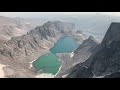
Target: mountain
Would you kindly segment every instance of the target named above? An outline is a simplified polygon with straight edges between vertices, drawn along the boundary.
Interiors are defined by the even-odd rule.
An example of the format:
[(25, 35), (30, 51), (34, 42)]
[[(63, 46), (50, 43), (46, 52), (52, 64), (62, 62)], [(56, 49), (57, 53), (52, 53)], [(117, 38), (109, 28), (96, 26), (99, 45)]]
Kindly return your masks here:
[[(45, 22), (50, 21), (57, 21), (57, 20), (65, 22), (70, 22), (75, 24), (76, 26), (75, 28), (83, 31), (83, 33), (89, 36), (92, 35), (97, 41), (101, 42), (107, 30), (107, 27), (108, 29), (110, 23), (113, 22), (120, 22), (120, 17), (118, 16), (113, 15), (109, 15), (99, 14), (101, 13), (95, 14), (96, 13), (92, 14), (88, 14), (72, 15), (65, 15), (60, 14), (54, 15), (56, 14), (49, 15), (49, 14), (42, 16), (41, 14), (40, 16), (35, 18), (35, 17), (28, 18), (24, 18), (24, 21), (26, 26), (32, 28), (28, 30), (28, 31), (35, 28), (36, 26), (40, 26), (44, 24)], [(10, 20), (8, 21), (6, 22), (8, 22), (12, 21)], [(13, 19), (17, 19), (15, 18), (10, 18)], [(21, 19), (23, 18), (18, 18)], [(2, 21), (1, 19), (0, 21)], [(21, 21), (23, 21), (22, 19)]]
[(27, 26), (25, 29), (25, 24), (23, 28), (23, 24), (20, 23), (23, 21), (19, 22), (18, 22), (17, 18), (15, 19), (6, 17), (0, 16), (0, 39), (3, 40), (10, 40), (12, 36), (13, 37), (23, 35), (27, 33), (27, 29), (26, 31)]
[(49, 21), (55, 20), (59, 20), (61, 21), (74, 23), (76, 25), (76, 29), (82, 30), (84, 34), (88, 35), (88, 36), (92, 35), (97, 41), (101, 42), (104, 37), (106, 32), (108, 28), (112, 21), (113, 22), (120, 22), (120, 17), (113, 14), (114, 15), (108, 15), (99, 13), (95, 14), (97, 13), (90, 14), (86, 13), (87, 14), (83, 14), (69, 15), (60, 14), (54, 15), (56, 14), (52, 15), (47, 15), (42, 18), (42, 19), (51, 20)]
[(83, 62), (89, 58), (92, 54), (96, 52), (95, 50), (99, 44), (92, 36), (88, 36), (90, 37), (82, 42), (82, 43), (74, 52), (73, 60), (76, 62)]
[(54, 44), (57, 40), (58, 39), (64, 35), (68, 34), (70, 35), (73, 28), (74, 28), (74, 24), (66, 22), (54, 21), (55, 22), (48, 21), (48, 22), (41, 26), (37, 26), (36, 28), (31, 30), (31, 31), (26, 34), (21, 36), (13, 37), (9, 40), (8, 41), (0, 42), (0, 63), (4, 65), (6, 65), (6, 67), (4, 67), (5, 77), (27, 77), (27, 78), (31, 77), (35, 77), (36, 74), (34, 73), (33, 69), (30, 69), (30, 62), (37, 59), (40, 56), (48, 52), (49, 52), (49, 50)]
[(27, 33), (30, 28), (31, 27), (27, 26), (24, 20), (25, 19), (19, 18), (12, 18), (1, 16), (0, 17), (0, 40), (9, 40), (13, 37), (20, 36), (26, 34), (27, 34)]
[(79, 30), (80, 31), (76, 30), (78, 31), (74, 30), (75, 31), (77, 31), (73, 33), (75, 34), (72, 35), (76, 41), (80, 44), (82, 44), (83, 41), (89, 37), (81, 31)]
[(83, 63), (77, 64), (73, 69), (72, 67), (70, 74), (66, 77), (71, 78), (111, 78), (120, 77), (119, 75), (120, 67), (120, 56), (119, 58), (120, 54), (120, 23), (116, 22), (112, 22), (107, 32), (106, 33), (106, 34), (100, 45), (97, 47), (96, 52), (95, 54), (91, 55), (92, 56)]
[(71, 68), (77, 64), (77, 63), (81, 63), (86, 61), (92, 54), (96, 52), (95, 50), (99, 44), (92, 36), (89, 36), (88, 38), (84, 40), (74, 52), (70, 53), (66, 53), (56, 54), (59, 56), (62, 61), (62, 65), (61, 70), (58, 74), (57, 77), (61, 77), (68, 73), (70, 69)]

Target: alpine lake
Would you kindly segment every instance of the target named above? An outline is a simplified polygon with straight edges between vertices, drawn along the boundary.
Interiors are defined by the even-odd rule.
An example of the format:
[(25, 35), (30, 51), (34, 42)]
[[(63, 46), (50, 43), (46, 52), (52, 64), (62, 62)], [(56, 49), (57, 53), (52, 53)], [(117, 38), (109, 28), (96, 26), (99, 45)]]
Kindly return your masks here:
[(61, 37), (54, 45), (50, 50), (50, 52), (41, 56), (36, 60), (33, 62), (33, 67), (34, 67), (36, 72), (39, 73), (37, 72), (41, 73), (39, 72), (44, 73), (52, 74), (54, 75), (58, 72), (61, 65), (61, 61), (59, 59), (56, 55), (56, 53), (70, 53), (74, 51), (79, 45), (75, 40), (73, 37), (69, 36), (63, 36), (65, 37)]

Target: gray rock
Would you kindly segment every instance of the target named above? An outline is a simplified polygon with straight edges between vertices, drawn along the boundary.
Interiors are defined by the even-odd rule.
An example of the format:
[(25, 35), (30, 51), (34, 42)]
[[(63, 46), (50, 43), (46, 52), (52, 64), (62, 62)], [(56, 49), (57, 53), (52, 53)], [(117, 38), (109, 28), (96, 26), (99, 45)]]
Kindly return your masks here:
[(114, 73), (113, 73), (109, 75), (104, 76), (104, 78), (120, 78), (120, 72), (116, 72)]
[(95, 49), (96, 49), (99, 43), (91, 36), (89, 36), (89, 38), (83, 41), (83, 42), (74, 52), (73, 60), (76, 62), (81, 62), (81, 63), (86, 61), (94, 52), (95, 54)]
[(74, 54), (72, 58), (70, 55), (72, 54), (69, 53), (57, 54), (63, 62), (62, 63), (62, 67), (60, 71), (57, 76), (58, 78), (61, 77), (66, 74), (69, 73), (69, 70), (72, 71), (70, 70), (75, 64), (85, 62), (94, 52), (95, 54), (95, 49), (96, 49), (99, 43), (91, 36), (88, 36), (90, 37), (82, 42), (84, 43), (80, 44), (80, 46), (72, 53)]
[[(90, 76), (91, 78), (91, 72), (93, 73), (92, 77), (96, 76), (97, 77), (103, 76), (112, 77), (116, 77), (116, 73), (120, 71), (120, 56), (119, 58), (120, 54), (120, 39), (119, 35), (120, 31), (120, 23), (112, 23), (109, 28), (101, 44), (98, 46), (97, 50), (98, 51), (94, 54), (88, 59), (84, 63), (80, 64), (78, 68), (76, 69), (78, 70), (80, 69), (81, 71), (82, 67), (87, 67), (88, 71), (89, 70), (91, 71), (87, 73), (89, 74), (85, 74), (85, 73), (80, 71), (76, 73), (77, 72), (72, 72), (68, 75), (68, 79), (70, 77), (74, 77), (71, 75), (74, 75), (75, 76), (74, 78), (76, 78), (79, 76), (76, 76), (75, 77), (76, 74), (81, 76), (78, 77), (80, 77), (82, 78), (83, 76), (82, 75), (86, 75), (84, 77), (89, 78)], [(118, 74), (117, 74), (118, 76), (117, 77), (120, 75)], [(109, 75), (111, 76), (106, 76)]]

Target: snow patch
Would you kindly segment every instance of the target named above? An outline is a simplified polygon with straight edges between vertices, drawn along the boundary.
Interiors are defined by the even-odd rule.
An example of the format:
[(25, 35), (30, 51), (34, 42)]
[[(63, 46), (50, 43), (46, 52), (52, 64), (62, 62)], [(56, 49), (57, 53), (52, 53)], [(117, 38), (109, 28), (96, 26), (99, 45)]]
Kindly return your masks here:
[(54, 78), (56, 76), (50, 73), (41, 73), (43, 74), (39, 74), (34, 77), (37, 78)]
[(66, 74), (61, 77), (64, 78), (69, 74)]
[(28, 68), (31, 69), (33, 68), (33, 62), (37, 60), (34, 60), (30, 62), (29, 61), (30, 65)]
[(74, 52), (71, 52), (70, 55), (71, 59), (74, 55)]
[(7, 65), (0, 64), (0, 78), (5, 78), (5, 74), (4, 73), (3, 68), (7, 66)]

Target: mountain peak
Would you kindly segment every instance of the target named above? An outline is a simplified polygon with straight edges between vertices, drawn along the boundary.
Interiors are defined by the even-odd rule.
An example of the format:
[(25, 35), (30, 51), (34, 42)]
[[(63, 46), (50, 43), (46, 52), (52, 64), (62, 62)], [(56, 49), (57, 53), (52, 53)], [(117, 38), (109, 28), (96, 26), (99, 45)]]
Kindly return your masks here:
[(73, 60), (74, 59), (76, 61), (83, 62), (88, 59), (91, 55), (92, 54), (96, 52), (95, 48), (96, 50), (96, 48), (99, 44), (92, 36), (88, 36), (90, 37), (82, 42), (84, 43), (80, 44), (80, 45), (74, 52)]
[[(98, 45), (97, 48), (94, 49), (95, 53), (93, 53), (84, 63), (80, 63), (77, 65), (79, 65), (78, 70), (77, 68), (75, 72), (75, 70), (74, 68), (74, 73), (73, 71), (67, 76), (69, 77), (73, 77), (73, 75), (78, 75), (74, 77), (77, 78), (77, 77), (81, 78), (85, 78), (84, 77), (88, 78), (101, 77), (118, 77), (120, 74), (119, 75), (120, 67), (120, 56), (119, 58), (120, 54), (120, 23), (116, 22), (113, 22), (108, 29), (108, 31), (107, 31), (105, 36), (101, 44)], [(76, 68), (78, 66), (76, 66), (74, 67)], [(83, 72), (84, 71), (86, 72)]]
[(59, 23), (63, 23), (64, 22), (60, 21), (56, 20), (58, 21), (48, 21), (47, 24), (50, 23), (48, 24), (53, 24), (51, 23), (55, 24)]
[(120, 40), (120, 23), (118, 22), (112, 22), (107, 32), (106, 33), (106, 34), (102, 42), (102, 43), (106, 43), (114, 40), (116, 41)]
[(82, 31), (78, 29), (78, 30), (75, 32), (79, 34), (83, 34), (83, 32)]
[(88, 39), (94, 40), (93, 36), (90, 35)]
[(88, 39), (84, 40), (83, 43), (88, 43), (93, 42), (91, 43), (95, 42), (93, 43), (98, 43), (94, 38), (93, 36), (89, 36)]

